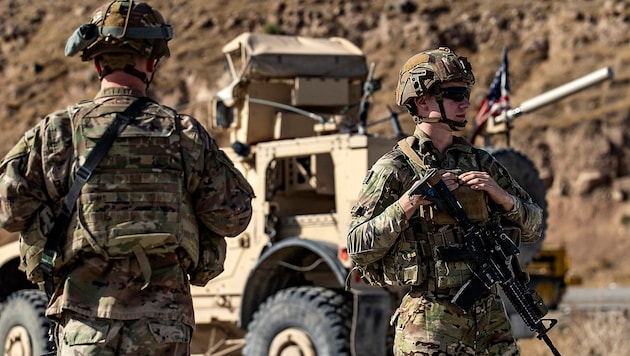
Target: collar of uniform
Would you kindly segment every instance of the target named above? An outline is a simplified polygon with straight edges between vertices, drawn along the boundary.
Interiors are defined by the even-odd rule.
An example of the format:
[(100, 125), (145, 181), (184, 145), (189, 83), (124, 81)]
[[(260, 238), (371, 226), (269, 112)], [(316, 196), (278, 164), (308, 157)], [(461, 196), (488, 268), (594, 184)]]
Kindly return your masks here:
[(418, 151), (420, 158), (424, 165), (429, 167), (433, 167), (437, 165), (439, 161), (440, 154), (437, 150), (433, 144), (431, 139), (425, 132), (420, 129), (416, 127), (414, 132), (414, 136), (417, 141), (412, 148)]
[(473, 148), (472, 144), (464, 138), (459, 136), (454, 136), (453, 139), (453, 143), (451, 147), (468, 153), (472, 152)]
[[(431, 139), (426, 133), (419, 128), (415, 128), (414, 135), (418, 140), (418, 145), (421, 151), (426, 152), (426, 149), (429, 148), (434, 149)], [(453, 142), (451, 146), (447, 150), (455, 149), (469, 153), (472, 152), (472, 146), (465, 138), (458, 136), (453, 136)]]
[(103, 99), (107, 97), (118, 96), (126, 96), (143, 97), (144, 95), (140, 90), (129, 87), (109, 87), (100, 90), (96, 95), (95, 100)]
[(433, 146), (434, 147), (430, 138), (425, 132), (420, 129), (420, 128), (416, 127), (414, 132), (414, 136), (418, 139), (418, 148), (420, 148), (420, 151), (424, 152), (428, 149), (433, 149)]

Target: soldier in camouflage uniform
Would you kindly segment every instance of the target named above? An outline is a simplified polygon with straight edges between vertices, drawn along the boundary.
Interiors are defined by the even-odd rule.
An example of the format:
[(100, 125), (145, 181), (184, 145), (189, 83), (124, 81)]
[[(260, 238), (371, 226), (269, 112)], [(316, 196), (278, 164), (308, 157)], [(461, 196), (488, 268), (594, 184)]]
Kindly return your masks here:
[(462, 247), (463, 231), (451, 217), (437, 210), (431, 202), (418, 195), (410, 195), (407, 190), (431, 168), (438, 168), (444, 182), (460, 201), (471, 220), (480, 223), (494, 218), (517, 240), (532, 242), (540, 238), (542, 231), (542, 210), (491, 155), (453, 134), (465, 128), (470, 90), (475, 80), (469, 62), (445, 47), (413, 55), (402, 67), (396, 94), (397, 104), (407, 108), (417, 125), (413, 136), (401, 141), (394, 149), (380, 158), (367, 173), (357, 203), (352, 211), (352, 221), (348, 236), (348, 249), (352, 259), (370, 283), (378, 285), (402, 285), (411, 287), (391, 319), (395, 328), (394, 354), (398, 356), (425, 355), (517, 355), (518, 350), (504, 306), (496, 288), (475, 302), (471, 310), (464, 312), (451, 302), (452, 297), (472, 275), (465, 262), (441, 261), (435, 251), (442, 246)]
[[(56, 325), (58, 355), (189, 355), (191, 335), (195, 325), (189, 277), (200, 261), (200, 231), (207, 229), (220, 236), (235, 236), (244, 231), (251, 218), (252, 188), (198, 121), (149, 99), (122, 131), (81, 190), (69, 227), (53, 260), (55, 287), (46, 314)], [(132, 101), (146, 96), (159, 59), (170, 54), (166, 42), (172, 38), (172, 29), (159, 12), (147, 4), (131, 1), (112, 1), (97, 9), (89, 24), (82, 25), (67, 41), (66, 55), (71, 56), (81, 51), (83, 61), (93, 60), (102, 87), (95, 98), (52, 113), (25, 134), (0, 164), (0, 226), (10, 231), (19, 231), (22, 266), (31, 281), (41, 284), (43, 279), (39, 263), (48, 230), (74, 179), (74, 174), (115, 116), (126, 109)]]

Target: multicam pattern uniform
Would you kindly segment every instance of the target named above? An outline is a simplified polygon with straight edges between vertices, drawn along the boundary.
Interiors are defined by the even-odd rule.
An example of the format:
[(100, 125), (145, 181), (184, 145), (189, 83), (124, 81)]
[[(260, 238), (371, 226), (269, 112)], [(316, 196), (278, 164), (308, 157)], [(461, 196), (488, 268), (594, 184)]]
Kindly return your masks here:
[[(411, 162), (400, 149), (394, 149), (377, 161), (366, 176), (358, 200), (352, 212), (352, 220), (348, 236), (348, 250), (356, 265), (373, 268), (372, 273), (382, 273), (386, 278), (376, 278), (371, 283), (379, 285), (412, 285), (411, 291), (405, 295), (398, 309), (392, 318), (392, 325), (396, 325), (394, 353), (398, 356), (423, 355), (508, 355), (519, 354), (501, 299), (495, 291), (477, 302), (468, 313), (464, 313), (450, 302), (454, 292), (471, 276), (463, 263), (450, 264), (448, 272), (440, 271), (441, 262), (434, 253), (436, 236), (448, 236), (435, 230), (445, 231), (452, 227), (436, 225), (416, 212), (409, 221), (397, 201), (423, 173), (423, 169)], [(442, 155), (435, 149), (427, 135), (420, 130), (416, 130), (417, 146), (412, 147), (419, 153), (425, 167), (452, 170), (463, 172), (475, 170), (488, 172), (501, 187), (516, 198), (514, 208), (508, 212), (501, 213), (498, 207), (489, 204), (495, 219), (500, 219), (503, 225), (512, 225), (521, 230), (521, 241), (532, 242), (538, 240), (542, 232), (542, 211), (494, 158), (485, 152), (473, 147), (462, 138), (454, 137), (454, 143)]]
[[(142, 335), (155, 335), (151, 342), (188, 343), (195, 324), (187, 270), (194, 268), (198, 257), (198, 223), (223, 236), (235, 236), (245, 229), (251, 218), (252, 188), (201, 125), (192, 117), (177, 114), (169, 108), (151, 102), (125, 129), (101, 162), (83, 189), (63, 247), (63, 253), (53, 261), (58, 277), (55, 291), (46, 314), (67, 329), (62, 344), (70, 345), (97, 344), (111, 339), (123, 324), (103, 323), (102, 319), (123, 320), (148, 319), (144, 329), (133, 327)], [(41, 283), (41, 273), (37, 267), (45, 240), (44, 233), (48, 229), (61, 200), (68, 192), (74, 171), (114, 117), (111, 112), (122, 112), (140, 93), (130, 88), (109, 88), (101, 91), (92, 103), (79, 105), (79, 113), (71, 120), (70, 115), (76, 108), (54, 112), (29, 131), (6, 156), (0, 167), (0, 226), (10, 231), (20, 231), (22, 266), (30, 280)], [(130, 249), (140, 242), (143, 248), (140, 253), (150, 263), (150, 268), (143, 267), (137, 250), (130, 254)], [(133, 353), (139, 345), (128, 345)]]

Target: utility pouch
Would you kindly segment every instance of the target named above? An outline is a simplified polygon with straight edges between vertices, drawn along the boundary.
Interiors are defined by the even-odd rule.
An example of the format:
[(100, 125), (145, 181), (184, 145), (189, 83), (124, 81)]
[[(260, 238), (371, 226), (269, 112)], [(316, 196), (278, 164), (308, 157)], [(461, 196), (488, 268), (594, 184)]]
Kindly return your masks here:
[(441, 289), (452, 288), (459, 288), (472, 277), (472, 273), (466, 263), (461, 261), (453, 262), (448, 262), (441, 260), (437, 260), (435, 266), (437, 288)]
[(43, 272), (40, 265), (41, 263), (46, 237), (48, 227), (51, 226), (55, 218), (52, 208), (45, 206), (40, 209), (32, 219), (27, 229), (21, 232), (19, 238), (20, 262), (20, 270), (24, 271), (28, 280), (34, 283), (39, 283), (44, 281)]
[[(363, 266), (354, 265), (353, 270), (357, 270), (362, 280), (367, 284), (374, 286), (378, 286), (383, 287), (389, 285), (385, 282), (382, 261), (379, 261)], [(350, 281), (346, 280), (347, 284)]]
[[(488, 220), (489, 215), (488, 210), (488, 206), (485, 193), (482, 191), (477, 191), (465, 186), (461, 186), (452, 192), (457, 200), (460, 202), (466, 214), (471, 221), (476, 222), (484, 222)], [(433, 207), (430, 209), (431, 217), (437, 225), (452, 225), (456, 224), (455, 220), (447, 212), (439, 211)]]
[[(434, 267), (435, 271), (436, 285), (437, 289), (459, 288), (468, 280), (472, 277), (472, 273), (466, 262), (459, 261), (460, 257), (456, 255), (448, 257), (438, 253), (438, 251), (447, 248), (461, 249), (463, 245), (464, 234), (462, 228), (457, 227), (453, 228), (448, 228), (426, 234), (432, 247), (433, 257), (435, 261)], [(450, 259), (453, 258), (458, 260)]]
[(421, 242), (414, 238), (412, 230), (408, 229), (402, 233), (400, 237), (382, 261), (385, 282), (390, 285), (418, 285), (424, 282), (427, 276), (427, 268), (424, 260)]
[(207, 228), (203, 223), (199, 222), (199, 261), (192, 269), (188, 271), (191, 284), (198, 286), (205, 286), (211, 280), (215, 278), (223, 272), (226, 255), (227, 245), (225, 237), (222, 236)]

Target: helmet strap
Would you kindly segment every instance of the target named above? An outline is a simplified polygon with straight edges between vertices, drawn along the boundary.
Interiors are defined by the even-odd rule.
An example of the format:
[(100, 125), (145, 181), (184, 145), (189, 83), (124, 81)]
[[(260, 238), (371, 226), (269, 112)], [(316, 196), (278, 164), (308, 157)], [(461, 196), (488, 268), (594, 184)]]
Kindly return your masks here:
[[(144, 80), (146, 84), (146, 91), (148, 92), (149, 87), (152, 82), (154, 78), (155, 73), (159, 62), (159, 58), (157, 59), (155, 59), (155, 61), (153, 65), (153, 71), (151, 72), (151, 76), (148, 78), (146, 78), (146, 74), (145, 77), (146, 79)], [(143, 72), (142, 74), (144, 74)]]
[(132, 53), (118, 52), (120, 53), (102, 55), (98, 60), (100, 68), (99, 75), (99, 79), (102, 79), (116, 70), (121, 70), (140, 79), (144, 83), (146, 84), (146, 89), (148, 89), (149, 85), (153, 79), (153, 75), (155, 72), (155, 68), (157, 65), (157, 59), (153, 66), (151, 76), (149, 79), (146, 73), (137, 69), (135, 66), (135, 61), (133, 57), (137, 55)]
[[(131, 64), (127, 64), (122, 70), (127, 73), (135, 76), (142, 80), (148, 86), (150, 82), (145, 73), (138, 70), (133, 66)], [(99, 75), (99, 79), (103, 80), (102, 79), (116, 70), (122, 68), (114, 68), (108, 65), (104, 65)]]
[(452, 120), (447, 118), (444, 107), (442, 94), (438, 91), (433, 94), (435, 97), (439, 107), (441, 116), (440, 118), (436, 118), (420, 117), (417, 112), (414, 105), (409, 103), (405, 104), (405, 106), (414, 119), (415, 123), (425, 122), (432, 123), (437, 123), (441, 122), (447, 124), (452, 130), (457, 131), (467, 125), (467, 120), (461, 121), (463, 122)]
[(459, 129), (464, 128), (467, 124), (467, 120), (461, 121), (457, 121), (447, 118), (444, 107), (443, 103), (443, 99), (441, 93), (437, 92), (435, 95), (440, 111), (441, 117), (438, 122), (442, 122), (447, 124), (452, 130), (459, 131)]
[(148, 87), (149, 82), (150, 82), (145, 73), (140, 71), (133, 66), (129, 64), (123, 68), (123, 71), (127, 73), (135, 76), (142, 80)]

